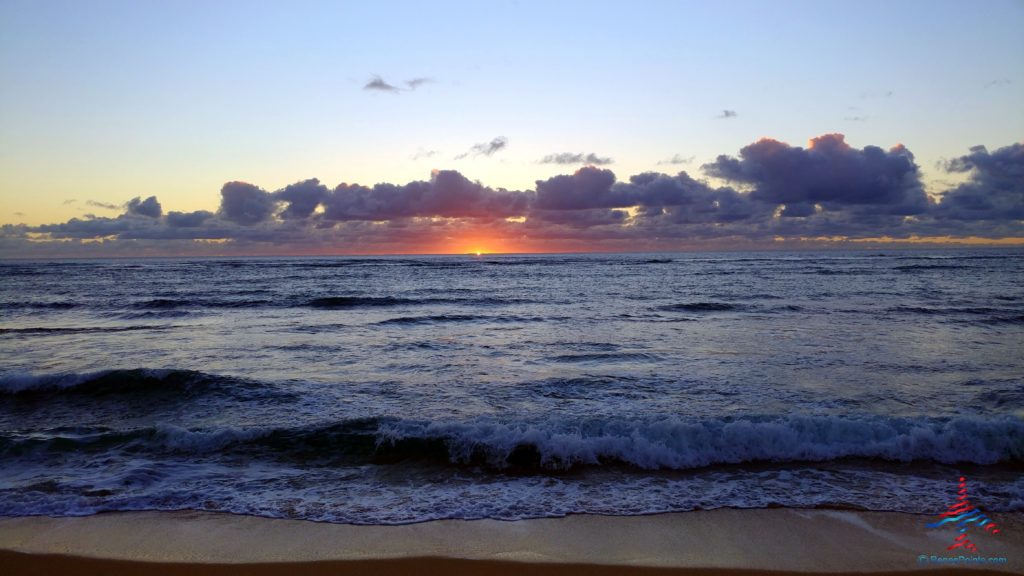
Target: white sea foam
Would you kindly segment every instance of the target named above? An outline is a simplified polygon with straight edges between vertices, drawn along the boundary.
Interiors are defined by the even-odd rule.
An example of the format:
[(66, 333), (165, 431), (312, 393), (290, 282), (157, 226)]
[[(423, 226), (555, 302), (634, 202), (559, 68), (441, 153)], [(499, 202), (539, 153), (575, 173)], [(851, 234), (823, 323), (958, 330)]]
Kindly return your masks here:
[(589, 421), (575, 426), (567, 423), (507, 423), (484, 421), (459, 423), (399, 421), (383, 422), (380, 427), (381, 441), (393, 443), (410, 439), (444, 439), (453, 461), (468, 461), (482, 452), (491, 463), (503, 466), (516, 450), (526, 446), (535, 449), (543, 466), (560, 467), (575, 464), (597, 464), (611, 459), (648, 469), (685, 469), (711, 465), (757, 461), (824, 461), (850, 457), (875, 458), (894, 461), (931, 460), (944, 463), (965, 462), (984, 464), (1024, 458), (1024, 421), (1012, 416), (986, 420), (978, 418), (912, 419), (790, 416), (759, 419), (709, 420), (696, 421), (673, 417), (657, 419)]
[(162, 448), (183, 452), (198, 453), (204, 453), (220, 450), (232, 444), (254, 439), (270, 433), (268, 429), (252, 428), (247, 429), (232, 427), (209, 430), (189, 430), (181, 427), (168, 424), (159, 424), (155, 430), (155, 438), (158, 445)]

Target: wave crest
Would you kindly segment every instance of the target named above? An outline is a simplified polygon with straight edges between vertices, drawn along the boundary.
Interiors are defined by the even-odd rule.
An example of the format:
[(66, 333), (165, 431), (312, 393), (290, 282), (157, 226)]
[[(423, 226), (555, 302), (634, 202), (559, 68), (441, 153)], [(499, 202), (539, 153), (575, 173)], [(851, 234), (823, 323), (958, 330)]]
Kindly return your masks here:
[(26, 374), (11, 374), (0, 376), (0, 394), (25, 396), (56, 393), (101, 396), (111, 394), (125, 394), (167, 391), (195, 391), (220, 387), (225, 390), (251, 388), (255, 383), (232, 377), (213, 375), (191, 370), (138, 368), (134, 369), (117, 369), (80, 373), (63, 373), (38, 375)]
[(393, 418), (363, 418), (296, 428), (230, 427), (191, 430), (166, 424), (131, 430), (55, 430), (25, 438), (12, 436), (0, 438), (0, 452), (21, 452), (32, 447), (51, 450), (90, 451), (124, 448), (139, 451), (202, 453), (244, 453), (251, 457), (316, 462), (378, 463), (423, 462), (431, 464), (484, 466), (497, 469), (562, 470), (580, 466), (623, 466), (649, 470), (681, 470), (753, 462), (824, 462), (851, 458), (901, 462), (920, 461), (990, 465), (1024, 460), (1024, 422), (1014, 416), (988, 420), (975, 418), (931, 419), (779, 417), (693, 420), (673, 417), (650, 419), (596, 419), (574, 422), (503, 422), (483, 419), (463, 422), (422, 421)]
[(921, 419), (806, 417), (786, 417), (697, 420), (669, 417), (652, 420), (610, 420), (586, 422), (576, 426), (552, 426), (535, 424), (486, 422), (454, 423), (382, 422), (379, 433), (384, 442), (398, 443), (411, 439), (434, 439), (444, 441), (453, 462), (484, 462), (499, 467), (527, 463), (549, 469), (619, 462), (645, 469), (685, 469), (748, 462), (826, 461), (847, 458), (863, 458), (897, 461), (929, 460), (944, 463), (964, 462), (985, 464), (1024, 459), (1024, 423), (1013, 417), (991, 420), (959, 418), (949, 420)]

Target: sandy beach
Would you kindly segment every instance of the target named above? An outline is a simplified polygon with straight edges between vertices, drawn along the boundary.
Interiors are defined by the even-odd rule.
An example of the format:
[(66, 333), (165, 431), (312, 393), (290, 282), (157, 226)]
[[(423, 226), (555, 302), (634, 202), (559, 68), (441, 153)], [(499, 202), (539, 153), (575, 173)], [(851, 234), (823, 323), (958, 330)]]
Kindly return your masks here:
[(1001, 514), (999, 535), (971, 534), (980, 552), (966, 557), (1006, 558), (1005, 564), (939, 564), (939, 559), (962, 555), (945, 549), (952, 540), (952, 530), (931, 530), (924, 528), (930, 517), (899, 513), (779, 509), (755, 510), (722, 510), (626, 517), (585, 516), (517, 521), (439, 521), (397, 526), (361, 526), (195, 512), (112, 513), (78, 518), (29, 517), (0, 519), (0, 555), (7, 574), (513, 574), (529, 569), (532, 574), (847, 573), (883, 574), (916, 571), (1024, 573), (1024, 514)]

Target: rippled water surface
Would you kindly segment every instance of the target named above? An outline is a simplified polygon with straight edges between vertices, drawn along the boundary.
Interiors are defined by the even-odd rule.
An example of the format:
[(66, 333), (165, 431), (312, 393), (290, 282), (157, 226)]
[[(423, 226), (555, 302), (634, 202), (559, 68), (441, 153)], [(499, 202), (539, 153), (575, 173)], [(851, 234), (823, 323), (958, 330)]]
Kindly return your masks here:
[(250, 259), (0, 262), (0, 515), (83, 514), (115, 509), (205, 509), (345, 522), (388, 523), (443, 518), (517, 518), (582, 512), (628, 514), (727, 506), (842, 506), (926, 512), (945, 508), (955, 475), (968, 474), (988, 510), (1024, 509), (1024, 253), (1011, 250), (973, 251)]

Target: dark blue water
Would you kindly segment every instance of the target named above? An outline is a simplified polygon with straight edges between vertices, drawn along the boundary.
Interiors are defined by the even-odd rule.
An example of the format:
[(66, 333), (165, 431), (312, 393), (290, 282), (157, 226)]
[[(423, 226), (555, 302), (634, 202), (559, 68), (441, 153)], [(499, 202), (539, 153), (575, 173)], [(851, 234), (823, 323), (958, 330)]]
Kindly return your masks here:
[(1024, 510), (1024, 251), (977, 250), (952, 252), (685, 254), (1, 262), (0, 274), (0, 515), (76, 515), (108, 510), (195, 509), (361, 523), (396, 523), (441, 518), (521, 518), (579, 513), (632, 514), (720, 507), (833, 506), (934, 513), (946, 507), (954, 477), (969, 475), (974, 498), (990, 510)]

